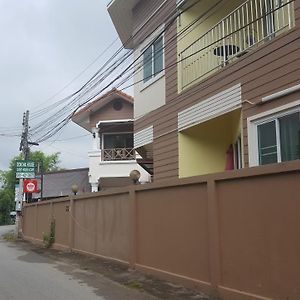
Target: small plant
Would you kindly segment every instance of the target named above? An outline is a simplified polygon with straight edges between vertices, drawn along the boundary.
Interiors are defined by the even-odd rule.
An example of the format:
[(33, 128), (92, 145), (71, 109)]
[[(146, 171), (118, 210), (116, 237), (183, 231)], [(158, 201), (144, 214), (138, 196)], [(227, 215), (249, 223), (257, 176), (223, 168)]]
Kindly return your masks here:
[(55, 221), (56, 220), (52, 219), (50, 225), (50, 232), (48, 233), (43, 233), (43, 242), (46, 248), (50, 248), (55, 241)]
[(10, 232), (8, 233), (7, 233), (3, 235), (3, 239), (7, 241), (16, 241), (17, 238), (15, 233), (14, 232)]
[(125, 286), (129, 287), (127, 288), (135, 289), (141, 291), (143, 291), (143, 287), (142, 287), (141, 283), (140, 283), (136, 281), (131, 281), (126, 283), (125, 282)]

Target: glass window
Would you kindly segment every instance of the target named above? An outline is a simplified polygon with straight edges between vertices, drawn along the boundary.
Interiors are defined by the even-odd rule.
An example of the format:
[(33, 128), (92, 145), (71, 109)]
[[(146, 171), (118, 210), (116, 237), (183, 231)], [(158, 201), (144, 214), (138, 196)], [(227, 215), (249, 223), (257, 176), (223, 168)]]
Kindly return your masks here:
[(131, 134), (109, 134), (104, 136), (104, 149), (108, 149), (125, 148), (133, 148), (133, 135)]
[(298, 159), (300, 158), (300, 124), (299, 113), (295, 113), (290, 115), (279, 118), (280, 135), (281, 157), (281, 161), (286, 161)]
[(257, 125), (258, 141), (258, 150), (259, 164), (262, 165), (279, 162), (300, 159), (300, 116), (299, 112), (298, 112), (280, 117), (275, 118), (269, 122)]
[(276, 125), (275, 120), (271, 122), (259, 125), (258, 126), (258, 136), (259, 158), (259, 164), (262, 165), (266, 164), (275, 163), (277, 162), (277, 152), (276, 131)]
[(153, 71), (152, 68), (152, 47), (150, 47), (144, 52), (143, 59), (143, 69), (144, 73), (143, 78), (144, 78), (144, 82), (146, 82), (151, 79)]
[(154, 44), (154, 76), (163, 70), (163, 39), (161, 36)]
[(143, 55), (143, 82), (145, 83), (158, 74), (163, 70), (163, 38), (162, 36), (158, 38), (145, 50), (145, 51)]

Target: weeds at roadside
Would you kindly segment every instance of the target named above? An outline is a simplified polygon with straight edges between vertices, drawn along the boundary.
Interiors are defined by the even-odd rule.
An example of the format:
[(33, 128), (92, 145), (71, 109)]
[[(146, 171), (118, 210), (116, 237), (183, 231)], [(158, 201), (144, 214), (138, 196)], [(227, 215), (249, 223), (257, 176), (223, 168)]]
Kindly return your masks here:
[(43, 242), (46, 248), (50, 248), (55, 241), (55, 221), (56, 220), (52, 219), (50, 225), (50, 232), (48, 233), (43, 233)]
[(138, 282), (136, 281), (130, 281), (132, 282), (128, 282), (124, 284), (126, 287), (137, 290), (141, 291), (145, 290), (141, 287), (143, 286)]
[(4, 239), (4, 240), (12, 242), (17, 240), (17, 237), (15, 233), (14, 232), (10, 232), (5, 234), (1, 237)]

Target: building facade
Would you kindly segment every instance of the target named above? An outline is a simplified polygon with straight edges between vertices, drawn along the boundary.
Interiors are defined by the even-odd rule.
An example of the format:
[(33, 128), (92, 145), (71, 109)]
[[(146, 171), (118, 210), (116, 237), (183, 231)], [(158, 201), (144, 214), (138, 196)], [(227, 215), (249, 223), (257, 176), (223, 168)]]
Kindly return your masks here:
[(132, 170), (137, 170), (141, 173), (140, 183), (149, 182), (151, 177), (136, 161), (139, 157), (133, 146), (133, 99), (131, 96), (114, 89), (104, 95), (98, 98), (94, 101), (75, 114), (72, 119), (75, 123), (92, 133), (92, 149), (88, 152), (89, 160), (89, 181), (91, 185), (92, 192), (111, 187), (116, 187), (131, 184), (129, 175)]
[(154, 180), (180, 178), (272, 163), (300, 159), (300, 0), (216, 0), (210, 1), (180, 0), (133, 0), (129, 1), (113, 0), (108, 7), (108, 11), (125, 47), (133, 49), (135, 58), (142, 66), (142, 71), (136, 72), (135, 85), (135, 103), (134, 146), (142, 154), (153, 160)]

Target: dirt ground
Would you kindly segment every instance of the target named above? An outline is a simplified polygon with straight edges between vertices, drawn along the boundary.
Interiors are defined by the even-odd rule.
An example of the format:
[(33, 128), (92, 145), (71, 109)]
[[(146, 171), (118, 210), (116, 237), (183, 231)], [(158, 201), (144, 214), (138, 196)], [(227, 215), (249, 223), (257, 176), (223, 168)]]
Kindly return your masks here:
[(78, 269), (89, 274), (90, 278), (95, 274), (103, 276), (130, 289), (134, 289), (141, 292), (159, 299), (167, 299), (178, 300), (182, 299), (205, 300), (216, 300), (215, 298), (211, 298), (204, 294), (198, 291), (188, 289), (176, 284), (166, 281), (158, 279), (152, 276), (146, 275), (138, 271), (129, 269), (126, 265), (101, 258), (80, 254), (73, 252), (67, 252), (51, 249), (47, 249), (43, 247), (34, 245), (23, 240), (18, 240), (13, 243), (29, 251), (32, 251), (58, 263)]

